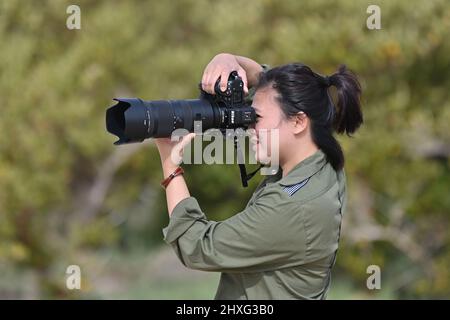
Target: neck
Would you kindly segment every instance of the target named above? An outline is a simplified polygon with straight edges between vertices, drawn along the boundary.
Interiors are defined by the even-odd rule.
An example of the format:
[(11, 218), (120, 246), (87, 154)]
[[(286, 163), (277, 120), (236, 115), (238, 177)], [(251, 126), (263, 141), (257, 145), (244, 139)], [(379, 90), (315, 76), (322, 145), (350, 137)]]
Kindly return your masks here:
[(294, 154), (289, 156), (285, 161), (280, 161), (280, 165), (282, 169), (283, 174), (281, 175), (284, 177), (299, 163), (305, 159), (313, 155), (319, 148), (314, 144), (310, 144), (299, 150)]

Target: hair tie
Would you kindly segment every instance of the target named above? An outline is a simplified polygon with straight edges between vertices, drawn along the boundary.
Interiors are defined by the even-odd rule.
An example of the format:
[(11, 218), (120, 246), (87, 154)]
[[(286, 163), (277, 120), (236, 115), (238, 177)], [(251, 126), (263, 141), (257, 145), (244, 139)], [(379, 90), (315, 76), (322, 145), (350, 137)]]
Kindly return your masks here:
[(327, 87), (330, 87), (331, 85), (331, 81), (329, 76), (324, 76), (324, 82)]

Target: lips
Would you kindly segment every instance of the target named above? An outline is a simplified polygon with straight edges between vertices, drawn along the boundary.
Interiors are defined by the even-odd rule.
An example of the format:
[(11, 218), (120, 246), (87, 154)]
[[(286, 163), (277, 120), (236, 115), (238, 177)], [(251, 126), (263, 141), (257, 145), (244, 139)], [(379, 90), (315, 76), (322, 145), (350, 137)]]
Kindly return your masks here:
[(250, 142), (252, 146), (252, 150), (256, 153), (258, 148), (259, 148), (259, 143), (256, 137), (254, 139), (253, 136), (250, 140)]
[(259, 143), (258, 139), (256, 135), (252, 135), (250, 138), (250, 142), (254, 145), (258, 144)]

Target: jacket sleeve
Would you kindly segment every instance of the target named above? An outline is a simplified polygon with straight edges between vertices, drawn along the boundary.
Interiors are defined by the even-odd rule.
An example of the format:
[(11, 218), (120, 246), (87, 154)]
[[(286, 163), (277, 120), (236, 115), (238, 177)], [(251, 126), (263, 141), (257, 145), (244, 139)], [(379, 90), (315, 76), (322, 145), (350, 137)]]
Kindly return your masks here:
[(174, 209), (168, 226), (163, 229), (164, 239), (167, 243), (171, 244), (182, 263), (189, 268), (207, 271), (236, 272), (256, 272), (267, 271), (302, 264), (306, 253), (306, 237), (301, 220), (301, 214), (292, 214), (292, 210), (301, 210), (291, 203), (288, 198), (284, 199), (282, 193), (272, 192), (258, 198), (243, 211), (226, 220), (217, 222), (208, 220), (200, 208), (196, 199), (192, 197), (182, 200)]

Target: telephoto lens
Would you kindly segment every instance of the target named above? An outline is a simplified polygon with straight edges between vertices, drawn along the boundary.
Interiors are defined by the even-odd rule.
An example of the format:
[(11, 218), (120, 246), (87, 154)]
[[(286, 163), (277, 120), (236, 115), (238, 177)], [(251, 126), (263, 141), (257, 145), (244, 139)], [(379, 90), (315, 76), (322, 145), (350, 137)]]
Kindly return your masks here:
[(157, 138), (170, 137), (173, 131), (177, 129), (185, 129), (190, 132), (197, 132), (200, 128), (202, 132), (212, 128), (223, 130), (240, 128), (246, 129), (257, 120), (254, 109), (245, 102), (242, 79), (238, 75), (234, 70), (229, 77), (226, 91), (222, 92), (219, 87), (219, 80), (215, 86), (215, 96), (202, 91), (199, 99), (174, 100), (161, 100), (145, 101), (138, 98), (116, 98), (117, 104), (107, 109), (106, 116), (106, 130), (120, 138), (114, 144), (118, 145), (127, 143), (140, 142), (148, 138)]

